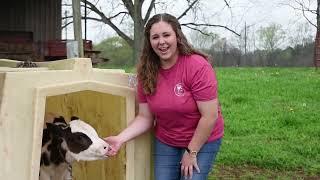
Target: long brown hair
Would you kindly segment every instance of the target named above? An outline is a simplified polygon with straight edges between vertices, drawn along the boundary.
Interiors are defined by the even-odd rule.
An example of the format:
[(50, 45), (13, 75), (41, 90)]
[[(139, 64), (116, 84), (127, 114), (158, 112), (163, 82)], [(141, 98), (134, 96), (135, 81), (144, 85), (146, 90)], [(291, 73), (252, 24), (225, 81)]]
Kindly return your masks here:
[(180, 55), (188, 55), (197, 54), (202, 56), (206, 59), (208, 59), (207, 55), (193, 48), (188, 42), (186, 38), (181, 29), (181, 26), (176, 17), (166, 13), (161, 14), (157, 14), (150, 18), (147, 23), (144, 30), (144, 42), (141, 56), (137, 68), (137, 72), (138, 78), (142, 85), (144, 92), (149, 95), (154, 93), (156, 88), (157, 81), (157, 77), (160, 66), (160, 60), (157, 54), (153, 50), (150, 43), (150, 30), (153, 24), (157, 23), (161, 21), (165, 22), (170, 24), (177, 37), (177, 48)]

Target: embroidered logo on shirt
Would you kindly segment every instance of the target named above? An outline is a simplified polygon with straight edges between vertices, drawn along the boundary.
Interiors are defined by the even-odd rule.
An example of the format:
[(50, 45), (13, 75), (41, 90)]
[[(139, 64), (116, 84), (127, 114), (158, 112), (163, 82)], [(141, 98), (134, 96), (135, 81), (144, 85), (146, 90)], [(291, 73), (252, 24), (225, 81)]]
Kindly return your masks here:
[(175, 85), (174, 90), (176, 96), (184, 96), (185, 91), (183, 87), (182, 83), (179, 83)]

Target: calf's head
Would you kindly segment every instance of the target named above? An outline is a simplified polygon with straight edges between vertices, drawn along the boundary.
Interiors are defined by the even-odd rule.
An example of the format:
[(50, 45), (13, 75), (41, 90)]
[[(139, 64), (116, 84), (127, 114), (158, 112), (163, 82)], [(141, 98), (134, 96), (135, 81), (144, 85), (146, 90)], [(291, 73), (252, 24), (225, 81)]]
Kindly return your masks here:
[[(64, 119), (61, 117), (55, 119), (55, 123), (47, 123), (47, 128), (55, 134), (60, 137), (64, 140), (67, 151), (71, 156), (73, 158), (77, 160), (83, 160), (87, 161), (103, 159), (107, 157), (106, 154), (109, 148), (109, 144), (108, 144), (102, 139), (98, 135), (94, 128), (88, 124), (76, 117), (72, 117), (69, 126), (63, 126)], [(61, 124), (57, 123), (61, 121)]]

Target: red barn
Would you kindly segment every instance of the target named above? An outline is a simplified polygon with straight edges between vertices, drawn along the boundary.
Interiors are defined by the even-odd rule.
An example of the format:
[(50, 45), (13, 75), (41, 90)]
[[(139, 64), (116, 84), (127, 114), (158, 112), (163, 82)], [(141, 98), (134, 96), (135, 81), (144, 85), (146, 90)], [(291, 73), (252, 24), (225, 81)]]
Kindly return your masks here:
[[(9, 1), (2, 1), (0, 8), (0, 58), (12, 59), (19, 60), (48, 61), (60, 59), (64, 59), (67, 57), (66, 40), (61, 40), (62, 12), (62, 4), (61, 0), (11, 0)], [(97, 56), (100, 51), (93, 51), (92, 41), (88, 40), (83, 40), (84, 54), (85, 57), (92, 57), (94, 63), (98, 60)]]

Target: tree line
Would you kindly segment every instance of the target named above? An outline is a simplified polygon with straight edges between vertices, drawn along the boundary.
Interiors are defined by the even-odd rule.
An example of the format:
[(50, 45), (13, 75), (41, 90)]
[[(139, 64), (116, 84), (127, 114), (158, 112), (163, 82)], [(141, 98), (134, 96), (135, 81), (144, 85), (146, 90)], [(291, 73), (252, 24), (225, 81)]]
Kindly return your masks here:
[[(213, 38), (203, 37), (206, 39), (214, 39), (216, 42), (206, 42), (205, 48), (197, 46), (197, 42), (191, 41), (194, 46), (207, 52), (215, 57), (215, 61), (217, 65), (225, 66), (230, 64), (239, 66), (246, 65), (254, 66), (257, 65), (263, 66), (298, 65), (311, 65), (313, 61), (307, 58), (312, 54), (319, 55), (320, 41), (316, 41), (315, 48), (305, 48), (311, 43), (313, 43), (315, 32), (313, 32), (312, 38), (307, 37), (308, 41), (305, 41), (305, 29), (298, 29), (294, 41), (289, 42), (288, 32), (282, 30), (281, 25), (273, 24), (267, 27), (260, 28), (257, 32), (252, 30), (253, 25), (245, 25), (245, 27), (241, 32), (225, 25), (212, 23), (210, 16), (214, 16), (220, 13), (228, 11), (232, 20), (233, 9), (237, 7), (236, 1), (221, 0), (216, 2), (220, 8), (214, 9), (210, 9), (210, 14), (206, 9), (208, 1), (196, 0), (179, 1), (179, 3), (173, 0), (153, 0), (149, 1), (139, 0), (81, 0), (82, 13), (82, 17), (85, 21), (89, 20), (110, 28), (115, 32), (117, 36), (122, 38), (133, 54), (130, 57), (131, 61), (124, 64), (135, 64), (140, 54), (141, 48), (143, 27), (152, 14), (163, 12), (173, 12), (180, 22), (183, 27)], [(316, 28), (318, 35), (320, 19), (319, 12), (320, 0), (313, 0), (309, 1), (299, 0), (282, 0), (277, 3), (278, 6), (288, 6), (297, 12), (300, 12), (300, 16), (306, 20), (309, 24)], [(283, 62), (286, 60), (276, 60), (280, 57), (288, 57), (288, 52), (293, 51), (292, 58), (296, 59), (296, 47), (301, 55), (299, 44), (304, 48), (303, 54), (308, 55), (305, 59), (297, 60), (300, 62)], [(220, 38), (210, 31), (206, 31), (206, 28), (211, 29), (222, 29), (233, 34), (235, 40)], [(63, 18), (62, 28), (66, 27), (73, 22), (67, 20), (73, 17), (66, 14)], [(67, 12), (70, 6), (71, 0), (63, 0), (63, 6)], [(213, 47), (217, 42), (221, 42), (220, 51)], [(121, 57), (113, 58), (109, 51), (109, 59), (116, 59)], [(124, 60), (117, 60), (117, 64), (122, 64)], [(311, 52), (313, 49), (317, 49), (316, 53)], [(281, 51), (285, 55), (278, 56)], [(285, 41), (289, 46), (283, 46)], [(247, 5), (254, 4), (254, 0)], [(308, 37), (311, 34), (307, 33)], [(170, 10), (175, 9), (175, 11)]]
[[(312, 29), (308, 23), (303, 23), (296, 25), (296, 29), (289, 33), (282, 29), (280, 24), (272, 23), (262, 27), (262, 26), (255, 30), (247, 28), (241, 32), (241, 36), (235, 36), (229, 39), (222, 37), (218, 34), (210, 32), (205, 28), (201, 29), (201, 31), (193, 31), (189, 36), (190, 43), (196, 48), (206, 53), (211, 56), (212, 62), (215, 66), (268, 66), (272, 67), (279, 66), (283, 66), (287, 67), (294, 66), (313, 66), (314, 44), (314, 39)], [(133, 66), (135, 63), (132, 47), (122, 38), (117, 36), (106, 39), (95, 46), (96, 49), (102, 51), (101, 56), (111, 60), (107, 63), (110, 65), (119, 67), (124, 66)]]
[(247, 54), (242, 53), (238, 48), (230, 47), (226, 46), (223, 51), (218, 51), (213, 49), (205, 50), (204, 51), (209, 54), (212, 58), (212, 63), (216, 66), (223, 66), (252, 67), (262, 67), (266, 66), (271, 67), (309, 67), (313, 66), (314, 42), (312, 42), (302, 45), (297, 45), (293, 47), (288, 47), (284, 49), (278, 48), (271, 52), (266, 50), (260, 50), (258, 49), (252, 52), (248, 52)]

